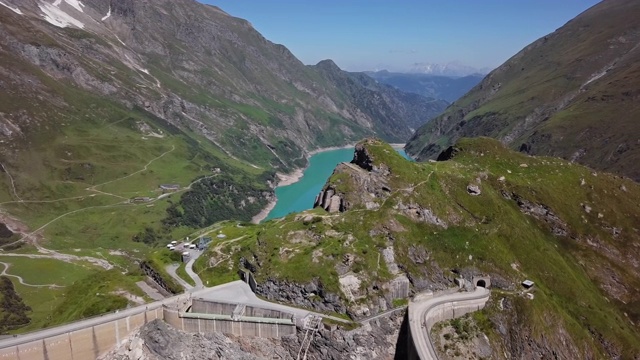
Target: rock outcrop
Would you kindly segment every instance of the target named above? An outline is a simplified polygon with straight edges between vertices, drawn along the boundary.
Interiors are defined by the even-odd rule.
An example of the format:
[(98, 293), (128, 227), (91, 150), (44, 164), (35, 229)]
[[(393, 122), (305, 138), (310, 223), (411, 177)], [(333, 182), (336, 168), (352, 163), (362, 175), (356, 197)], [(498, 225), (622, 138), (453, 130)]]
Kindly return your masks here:
[(293, 304), (307, 308), (313, 309), (319, 312), (329, 312), (346, 313), (346, 307), (339, 295), (325, 291), (323, 285), (317, 281), (302, 285), (273, 279), (269, 279), (264, 282), (257, 285), (256, 290), (256, 294), (265, 298), (271, 301)]
[(316, 197), (313, 207), (321, 207), (329, 212), (344, 212), (355, 206), (373, 210), (379, 208), (381, 202), (389, 196), (392, 190), (389, 184), (390, 170), (386, 164), (376, 164), (374, 158), (367, 149), (367, 145), (379, 141), (374, 139), (368, 139), (355, 145), (354, 156), (352, 162), (339, 164), (334, 171), (332, 176), (336, 181), (327, 183)]

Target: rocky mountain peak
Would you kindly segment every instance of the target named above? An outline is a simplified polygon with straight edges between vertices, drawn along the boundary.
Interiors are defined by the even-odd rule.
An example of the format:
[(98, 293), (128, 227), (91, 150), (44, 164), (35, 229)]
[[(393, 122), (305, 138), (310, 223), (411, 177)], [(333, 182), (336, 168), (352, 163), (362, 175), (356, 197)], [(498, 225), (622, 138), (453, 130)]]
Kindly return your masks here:
[(326, 60), (322, 60), (315, 65), (315, 66), (324, 70), (324, 71), (337, 72), (341, 72), (341, 70), (335, 62), (331, 59), (324, 59)]

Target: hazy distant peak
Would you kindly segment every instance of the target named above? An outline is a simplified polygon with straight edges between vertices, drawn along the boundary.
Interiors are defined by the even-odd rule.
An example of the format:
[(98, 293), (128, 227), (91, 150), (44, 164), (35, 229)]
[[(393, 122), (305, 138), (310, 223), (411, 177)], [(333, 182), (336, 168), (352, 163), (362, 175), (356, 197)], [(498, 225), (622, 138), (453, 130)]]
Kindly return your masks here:
[(476, 74), (486, 75), (492, 70), (488, 68), (477, 68), (469, 66), (456, 62), (451, 62), (446, 64), (426, 63), (414, 63), (409, 69), (408, 73), (414, 73), (449, 76), (464, 76)]

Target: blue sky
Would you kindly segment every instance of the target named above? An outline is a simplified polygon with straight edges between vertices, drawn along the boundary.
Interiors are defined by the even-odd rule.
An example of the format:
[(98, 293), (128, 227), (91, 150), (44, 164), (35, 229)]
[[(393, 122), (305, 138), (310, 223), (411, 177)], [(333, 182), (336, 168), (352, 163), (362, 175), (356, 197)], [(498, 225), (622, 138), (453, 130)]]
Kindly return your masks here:
[(416, 63), (447, 63), (454, 62), (478, 68), (495, 68), (532, 41), (553, 31), (580, 13), (599, 2), (595, 0), (325, 0), (200, 0), (205, 3), (216, 5), (231, 15), (246, 19), (269, 40), (285, 45), (305, 64), (314, 64), (323, 59), (333, 59), (341, 68), (352, 71), (388, 69), (395, 71), (406, 71)]

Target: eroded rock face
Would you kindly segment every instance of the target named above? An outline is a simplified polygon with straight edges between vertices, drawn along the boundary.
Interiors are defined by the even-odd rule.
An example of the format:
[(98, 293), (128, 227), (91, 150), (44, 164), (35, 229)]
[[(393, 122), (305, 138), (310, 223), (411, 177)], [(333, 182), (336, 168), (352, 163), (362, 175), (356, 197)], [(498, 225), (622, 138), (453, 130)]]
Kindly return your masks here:
[(340, 190), (340, 186), (344, 184), (339, 182), (326, 184), (316, 198), (314, 207), (321, 207), (331, 213), (347, 211), (355, 206), (361, 206), (369, 210), (374, 210), (379, 208), (381, 203), (391, 194), (392, 190), (389, 184), (389, 179), (391, 172), (388, 166), (384, 164), (375, 164), (374, 159), (366, 147), (367, 144), (376, 140), (368, 139), (356, 145), (353, 160), (348, 164), (344, 163), (338, 165), (334, 171), (333, 175), (345, 174), (349, 175), (348, 179), (338, 180), (344, 182), (349, 182), (348, 186), (357, 191), (351, 191), (345, 192)]
[(360, 143), (356, 145), (354, 153), (354, 159), (350, 162), (367, 171), (372, 171), (374, 167), (373, 166), (373, 159), (370, 155), (366, 148), (363, 144)]
[(302, 285), (285, 281), (270, 279), (260, 284), (256, 287), (256, 294), (262, 296), (271, 301), (282, 302), (299, 306), (313, 309), (320, 312), (331, 312), (346, 313), (346, 307), (339, 295), (325, 291), (321, 283), (317, 281)]
[(335, 189), (331, 187), (326, 187), (328, 188), (322, 190), (316, 197), (314, 204), (314, 208), (319, 206), (331, 213), (342, 212), (346, 211), (347, 205), (345, 201), (341, 196), (342, 195), (337, 194)]
[(417, 204), (413, 203), (405, 204), (400, 200), (395, 207), (400, 213), (417, 222), (421, 222), (430, 224), (438, 226), (446, 229), (448, 225), (445, 221), (439, 218), (435, 215), (431, 209), (423, 207)]
[[(582, 352), (580, 344), (576, 344), (568, 333), (565, 328), (558, 324), (551, 316), (547, 315), (546, 321), (549, 327), (547, 331), (554, 336), (544, 336), (534, 335), (534, 331), (526, 322), (521, 313), (525, 301), (531, 301), (523, 298), (503, 298), (498, 300), (501, 311), (491, 318), (500, 335), (504, 336), (506, 349), (507, 358), (518, 359), (572, 359), (576, 358), (576, 354), (582, 354), (584, 350), (588, 351), (586, 346)], [(597, 358), (592, 354), (585, 354), (587, 358)]]
[(566, 223), (561, 219), (547, 206), (543, 204), (537, 204), (527, 200), (517, 194), (503, 194), (504, 197), (512, 199), (516, 201), (521, 211), (526, 214), (534, 217), (547, 223), (551, 228), (554, 235), (559, 236), (566, 236), (568, 233), (568, 228)]

